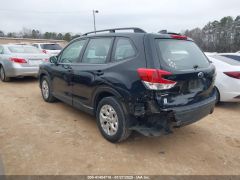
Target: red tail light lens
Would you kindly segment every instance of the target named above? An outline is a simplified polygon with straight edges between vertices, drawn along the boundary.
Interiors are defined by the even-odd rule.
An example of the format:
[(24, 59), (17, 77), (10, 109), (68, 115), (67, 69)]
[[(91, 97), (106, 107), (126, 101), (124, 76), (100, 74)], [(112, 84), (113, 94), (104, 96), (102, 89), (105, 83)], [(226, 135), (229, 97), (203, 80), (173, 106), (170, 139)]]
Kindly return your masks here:
[(223, 73), (230, 77), (238, 79), (240, 79), (240, 72), (225, 72)]
[(141, 79), (147, 88), (153, 90), (162, 90), (169, 89), (175, 86), (176, 82), (171, 80), (165, 79), (164, 76), (170, 75), (173, 73), (162, 70), (157, 69), (153, 69), (139, 68), (137, 71)]
[(21, 63), (27, 63), (27, 61), (23, 58), (17, 58), (13, 57), (9, 59), (11, 60), (10, 61), (17, 63), (23, 64)]
[(47, 54), (47, 51), (46, 50), (42, 50), (43, 53)]
[(171, 38), (175, 39), (186, 40), (187, 40), (187, 36), (181, 35), (171, 35)]

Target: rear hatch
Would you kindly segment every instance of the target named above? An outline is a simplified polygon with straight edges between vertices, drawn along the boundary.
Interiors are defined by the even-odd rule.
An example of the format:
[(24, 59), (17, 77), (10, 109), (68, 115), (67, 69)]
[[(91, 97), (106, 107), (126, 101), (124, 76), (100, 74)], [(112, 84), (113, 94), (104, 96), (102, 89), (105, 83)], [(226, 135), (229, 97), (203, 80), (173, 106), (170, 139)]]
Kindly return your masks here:
[(24, 67), (37, 67), (41, 64), (45, 62), (48, 62), (49, 58), (50, 57), (45, 54), (41, 53), (30, 53), (32, 54), (26, 53), (23, 53), (19, 54), (13, 54), (13, 57), (18, 58), (23, 60), (22, 63), (18, 62), (20, 64)]
[(154, 44), (156, 48), (158, 56), (158, 59), (155, 60), (159, 62), (160, 67), (157, 69), (161, 69), (160, 74), (162, 80), (166, 80), (166, 82), (162, 81), (168, 85), (163, 87), (156, 91), (156, 97), (158, 102), (162, 107), (167, 108), (189, 105), (202, 101), (208, 98), (213, 95), (214, 82), (215, 78), (215, 68), (209, 61), (205, 55), (193, 41), (189, 40), (183, 36), (173, 36), (171, 36), (175, 38), (156, 38)]
[(54, 56), (58, 55), (61, 50), (62, 50), (62, 48), (59, 44), (53, 43), (52, 44), (50, 43), (46, 44), (41, 44), (41, 48), (42, 48), (44, 53)]
[(49, 56), (43, 53), (36, 48), (32, 46), (24, 45), (9, 45), (8, 48), (11, 54), (11, 56), (10, 60), (14, 63), (20, 64), (21, 66), (26, 67), (31, 67), (38, 66), (42, 63), (48, 61), (49, 57)]

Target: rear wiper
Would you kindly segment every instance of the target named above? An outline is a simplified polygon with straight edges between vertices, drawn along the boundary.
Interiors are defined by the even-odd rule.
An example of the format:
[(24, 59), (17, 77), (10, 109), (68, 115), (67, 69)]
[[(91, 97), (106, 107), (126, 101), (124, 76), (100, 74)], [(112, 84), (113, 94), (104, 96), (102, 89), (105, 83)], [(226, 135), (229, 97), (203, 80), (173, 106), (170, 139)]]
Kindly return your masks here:
[(199, 66), (198, 65), (194, 65), (193, 67), (195, 70), (198, 69)]

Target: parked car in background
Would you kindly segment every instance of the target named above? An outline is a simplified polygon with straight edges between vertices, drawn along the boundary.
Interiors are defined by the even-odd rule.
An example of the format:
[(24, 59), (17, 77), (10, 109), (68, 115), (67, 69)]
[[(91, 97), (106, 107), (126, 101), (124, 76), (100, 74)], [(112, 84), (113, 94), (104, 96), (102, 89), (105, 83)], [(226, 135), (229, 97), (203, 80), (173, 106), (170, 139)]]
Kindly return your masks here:
[[(212, 113), (215, 105), (216, 96), (214, 86), (215, 72), (215, 68), (209, 61), (196, 44), (188, 37), (177, 34), (154, 34), (148, 33), (138, 28), (121, 28), (100, 31), (88, 33), (80, 37), (75, 39), (62, 50), (58, 56), (49, 58), (51, 63), (47, 63), (40, 66), (39, 74), (40, 86), (43, 99), (47, 102), (52, 102), (57, 98), (79, 109), (96, 116), (98, 127), (103, 137), (112, 142), (118, 142), (127, 138), (133, 129), (145, 135), (150, 136), (155, 136), (172, 132), (172, 127), (181, 127), (195, 122)], [(130, 32), (126, 33), (115, 32), (121, 30), (133, 30), (134, 34)]]
[(235, 60), (236, 60), (240, 62), (240, 54), (238, 53), (218, 53), (218, 55), (229, 58)]
[(32, 44), (32, 45), (40, 50), (44, 53), (49, 55), (50, 56), (54, 56), (58, 55), (58, 54), (62, 49), (62, 48), (59, 44), (55, 43), (36, 43)]
[(11, 77), (28, 76), (36, 76), (38, 75), (39, 65), (44, 62), (48, 61), (49, 58), (50, 57), (40, 51), (36, 48), (30, 45), (19, 45), (10, 44), (6, 45), (0, 45), (0, 79), (4, 82), (9, 81)]
[(215, 65), (217, 74), (216, 79), (215, 85), (217, 89), (217, 102), (240, 102), (240, 56), (235, 53), (230, 53), (210, 54), (206, 53), (206, 54), (210, 60)]

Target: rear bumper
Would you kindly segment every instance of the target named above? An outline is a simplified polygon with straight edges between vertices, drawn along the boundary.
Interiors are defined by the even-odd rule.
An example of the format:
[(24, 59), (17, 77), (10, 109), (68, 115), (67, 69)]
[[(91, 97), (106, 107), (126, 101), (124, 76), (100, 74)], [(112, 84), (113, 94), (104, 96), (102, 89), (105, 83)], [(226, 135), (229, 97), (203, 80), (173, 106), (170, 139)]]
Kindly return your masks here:
[(17, 68), (14, 68), (8, 69), (7, 74), (8, 77), (12, 77), (25, 76), (36, 76), (38, 75), (39, 67), (21, 67)]
[(189, 124), (193, 123), (203, 118), (209, 114), (210, 114), (213, 112), (216, 100), (216, 99), (215, 95), (214, 97), (211, 97), (205, 100), (195, 104), (182, 107), (179, 107), (172, 109), (172, 111), (174, 115), (174, 119), (172, 124), (174, 127), (178, 127), (185, 126)]
[(220, 92), (220, 101), (223, 102), (240, 102), (240, 91), (236, 92), (222, 92), (224, 91)]
[(159, 112), (143, 118), (137, 123), (130, 128), (133, 130), (135, 130), (147, 136), (158, 136), (164, 134), (168, 134), (172, 132), (173, 128), (175, 128), (185, 126), (191, 124), (200, 120), (206, 116), (212, 113), (214, 109), (216, 100), (216, 97), (215, 92), (212, 96), (200, 102), (190, 105), (172, 108), (167, 109), (163, 109)]

